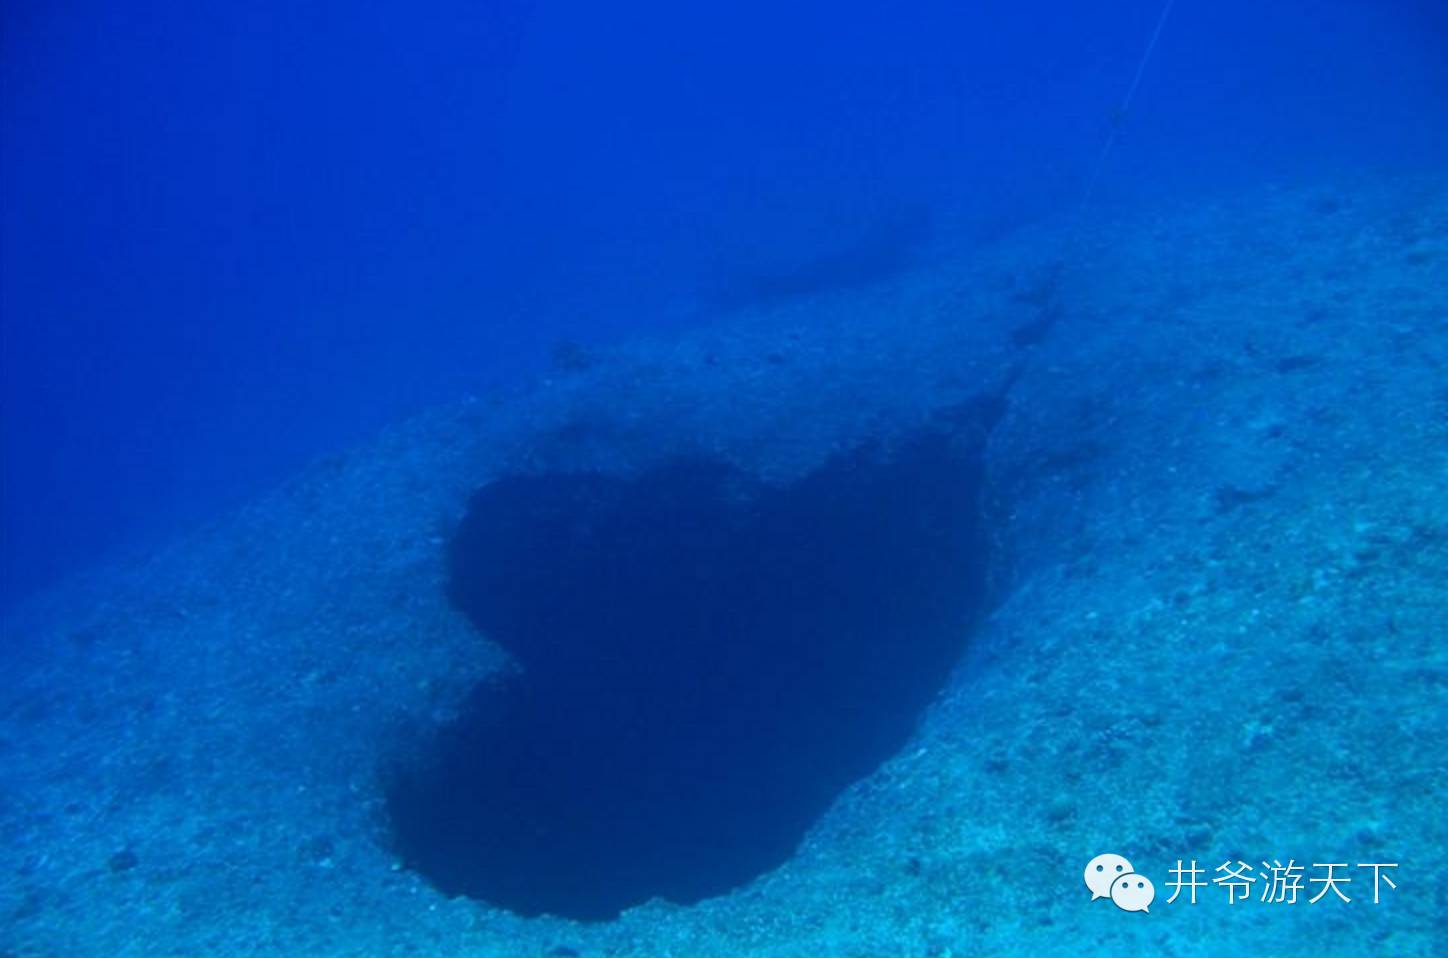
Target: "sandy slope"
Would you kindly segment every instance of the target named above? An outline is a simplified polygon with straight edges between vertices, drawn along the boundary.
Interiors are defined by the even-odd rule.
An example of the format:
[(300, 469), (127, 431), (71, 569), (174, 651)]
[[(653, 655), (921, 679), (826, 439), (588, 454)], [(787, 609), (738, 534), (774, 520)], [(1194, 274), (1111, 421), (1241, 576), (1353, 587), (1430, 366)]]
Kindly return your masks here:
[[(1438, 954), (1448, 939), (1444, 815), (1448, 574), (1448, 184), (1417, 178), (1342, 180), (1217, 196), (1092, 224), (1053, 281), (1060, 234), (1034, 231), (866, 289), (778, 305), (674, 340), (637, 343), (519, 394), (479, 399), (408, 422), (158, 554), (99, 572), (37, 601), (5, 623), (6, 640), (30, 649), (0, 699), (0, 953), (7, 956), (258, 955), (1069, 955), (1109, 948), (1118, 954)], [(442, 547), (471, 490), (499, 472), (585, 466), (625, 473), (683, 450), (719, 455), (777, 481), (791, 478), (855, 441), (901, 435), (970, 398), (1008, 387), (1008, 409), (988, 448), (1002, 603), (972, 642), (956, 678), (902, 755), (844, 796), (788, 865), (733, 895), (688, 908), (654, 902), (602, 926), (515, 918), (469, 901), (447, 901), (393, 862), (380, 810), (378, 773), (502, 660), (444, 601)], [(1222, 888), (1206, 888), (1198, 905), (1164, 904), (1168, 868), (1177, 860), (1288, 859), (1300, 862), (1398, 862), (1398, 888), (1375, 907), (1363, 874), (1348, 903), (1226, 905)], [(1161, 891), (1149, 917), (1087, 900), (1080, 869), (1101, 851), (1124, 853)]]

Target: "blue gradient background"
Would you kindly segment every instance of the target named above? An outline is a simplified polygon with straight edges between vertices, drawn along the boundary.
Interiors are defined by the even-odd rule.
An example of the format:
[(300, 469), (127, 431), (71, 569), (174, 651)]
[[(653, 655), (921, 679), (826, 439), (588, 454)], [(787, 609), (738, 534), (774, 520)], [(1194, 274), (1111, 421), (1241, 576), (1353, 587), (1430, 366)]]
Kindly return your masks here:
[[(0, 13), (0, 524), (0, 601), (10, 602), (113, 551), (151, 541), (245, 499), (319, 454), (365, 437), (399, 415), (545, 369), (555, 342), (598, 343), (711, 318), (706, 290), (737, 273), (817, 256), (831, 235), (917, 207), (981, 239), (1075, 205), (1158, 14), (1160, 3), (942, 2), (684, 5), (658, 2), (313, 3), (9, 2)], [(1440, 2), (1179, 2), (1152, 62), (1102, 186), (1103, 197), (1160, 196), (1345, 167), (1425, 167), (1448, 159), (1448, 13)]]

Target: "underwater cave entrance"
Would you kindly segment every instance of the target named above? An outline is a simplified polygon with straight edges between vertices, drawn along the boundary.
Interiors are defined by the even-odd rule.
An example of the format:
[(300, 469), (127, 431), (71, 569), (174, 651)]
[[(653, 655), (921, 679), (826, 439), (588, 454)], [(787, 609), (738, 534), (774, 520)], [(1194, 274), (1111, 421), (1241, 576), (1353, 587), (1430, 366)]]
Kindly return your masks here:
[(480, 489), (450, 547), (450, 598), (482, 631), (508, 649), (521, 668), (476, 690), (460, 717), (388, 784), (387, 800), (394, 840), (403, 861), (447, 894), (472, 896), (523, 915), (548, 914), (600, 921), (656, 896), (684, 904), (726, 892), (783, 863), (836, 795), (902, 748), (926, 705), (945, 683), (984, 601), (986, 558), (979, 507), (980, 431), (973, 443), (932, 430), (886, 451), (871, 445), (836, 457), (792, 485), (770, 487), (717, 460), (683, 459), (627, 479), (588, 473), (505, 477)]

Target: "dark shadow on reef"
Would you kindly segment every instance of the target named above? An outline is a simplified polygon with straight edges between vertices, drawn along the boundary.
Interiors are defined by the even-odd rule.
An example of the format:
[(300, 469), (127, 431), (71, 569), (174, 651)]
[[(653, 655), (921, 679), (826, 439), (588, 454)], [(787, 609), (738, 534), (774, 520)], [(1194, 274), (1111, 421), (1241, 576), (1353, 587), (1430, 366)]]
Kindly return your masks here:
[(733, 311), (770, 305), (798, 297), (849, 290), (889, 279), (912, 265), (920, 249), (933, 235), (933, 219), (927, 206), (906, 206), (874, 221), (858, 233), (798, 261), (736, 263), (731, 273), (718, 278), (703, 291), (704, 300), (720, 311)]
[(504, 681), (476, 689), (462, 717), (390, 781), (387, 807), (402, 860), (446, 893), (473, 896), (522, 914), (552, 913), (584, 920), (603, 920), (657, 895), (682, 904), (725, 892), (784, 862), (833, 798), (903, 746), (921, 713), (949, 675), (984, 599), (985, 557), (978, 507), (981, 450), (971, 442), (931, 431), (886, 452), (872, 446), (839, 456), (791, 486), (765, 486), (726, 464), (702, 459), (679, 460), (629, 479), (575, 473), (504, 478), (480, 489), (451, 545), (451, 598), (483, 632), (507, 648), (521, 668)]

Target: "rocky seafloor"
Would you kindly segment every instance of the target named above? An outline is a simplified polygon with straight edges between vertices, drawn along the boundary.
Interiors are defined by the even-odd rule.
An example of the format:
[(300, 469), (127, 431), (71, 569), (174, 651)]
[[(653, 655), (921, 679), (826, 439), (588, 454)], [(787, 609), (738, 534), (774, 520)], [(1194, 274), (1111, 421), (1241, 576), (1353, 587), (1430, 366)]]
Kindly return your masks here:
[[(4, 622), (10, 673), (0, 687), (0, 952), (7, 958), (162, 956), (984, 956), (1112, 954), (1439, 955), (1447, 948), (1448, 641), (1448, 182), (1437, 176), (1343, 176), (1205, 195), (1017, 233), (983, 248), (940, 249), (876, 284), (777, 300), (683, 333), (596, 351), (526, 388), (473, 399), (400, 423), (370, 443), (321, 461), (275, 492), (156, 551), (114, 562), (29, 601)], [(506, 661), (447, 599), (447, 548), (473, 491), (498, 476), (583, 471), (626, 477), (682, 454), (709, 458), (786, 485), (861, 442), (885, 445), (950, 422), (980, 434), (992, 605), (963, 642), (961, 661), (903, 749), (835, 800), (785, 863), (728, 894), (685, 905), (650, 900), (607, 922), (521, 917), (465, 897), (448, 898), (398, 859), (384, 802), (385, 770), (455, 717), (469, 691)], [(1305, 866), (1344, 862), (1348, 897), (1229, 900), (1216, 866), (1291, 859)], [(1158, 889), (1148, 915), (1091, 900), (1081, 870), (1100, 852), (1124, 854)], [(1204, 867), (1198, 904), (1165, 901), (1178, 858)], [(1397, 864), (1377, 902), (1364, 863)]]

